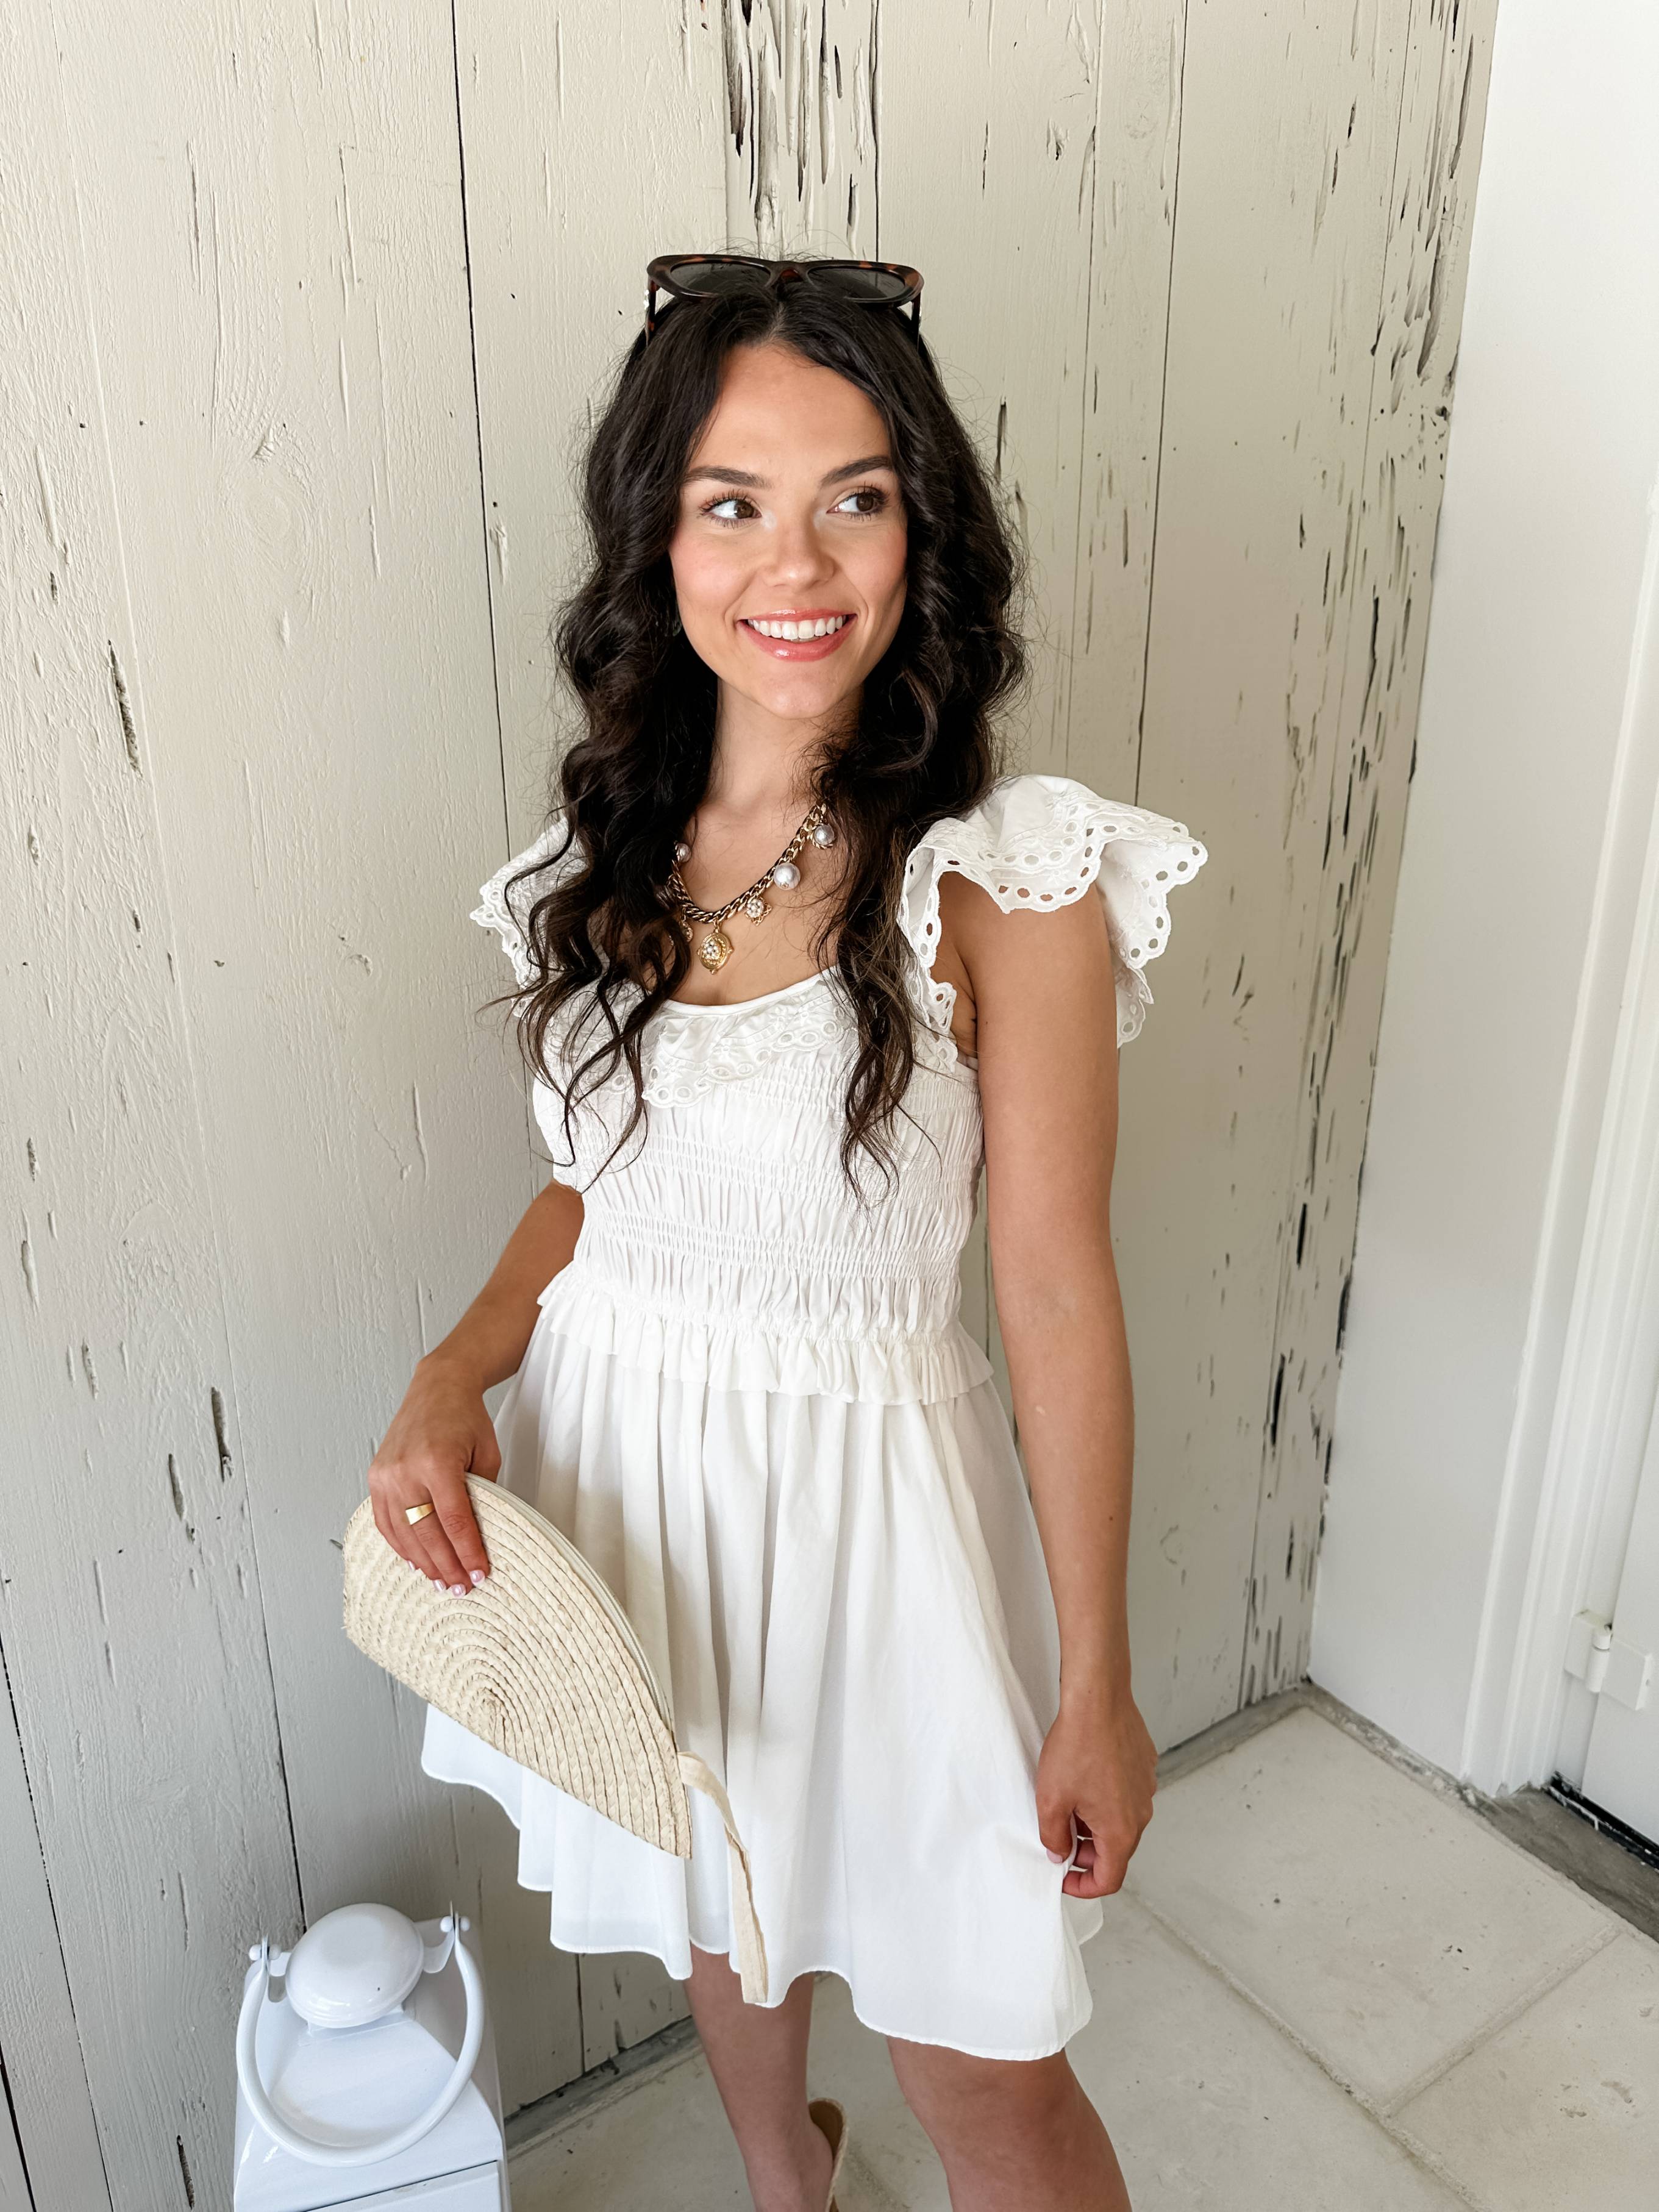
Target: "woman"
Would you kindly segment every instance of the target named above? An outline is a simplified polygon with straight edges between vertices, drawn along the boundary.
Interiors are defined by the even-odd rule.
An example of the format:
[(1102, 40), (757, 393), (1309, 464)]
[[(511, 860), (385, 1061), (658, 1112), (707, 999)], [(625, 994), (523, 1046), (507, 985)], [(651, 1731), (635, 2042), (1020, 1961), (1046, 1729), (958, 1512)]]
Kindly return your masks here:
[[(559, 623), (560, 661), (585, 714), (544, 834), (485, 884), (476, 917), (502, 936), (553, 1171), (476, 1301), (417, 1370), (369, 1474), (381, 1534), (459, 1601), (489, 1570), (462, 1477), (498, 1476), (566, 1531), (611, 1585), (669, 1692), (679, 1740), (722, 1777), (747, 1849), (772, 1977), (765, 2007), (740, 2001), (722, 1829), (696, 1795), (689, 1863), (640, 1843), (428, 1708), (424, 1769), (494, 1793), (520, 1828), (520, 1881), (551, 1892), (551, 1940), (568, 1951), (650, 1951), (690, 1987), (690, 2002), (761, 2212), (823, 2212), (839, 2166), (840, 2108), (805, 2096), (812, 1971), (842, 1974), (860, 2018), (888, 2036), (901, 2087), (940, 2154), (957, 2212), (1127, 2205), (1115, 2155), (1063, 2051), (1091, 2003), (1079, 1955), (1152, 1814), (1155, 1753), (1132, 1696), (1124, 1597), (1132, 1448), (1131, 1381), (1108, 1221), (1119, 1049), (1151, 1001), (1140, 971), (1166, 939), (1165, 894), (1206, 858), (1182, 825), (1056, 776), (1000, 774), (991, 720), (1022, 675), (1012, 549), (982, 470), (915, 328), (915, 273), (835, 275), (848, 265), (683, 264), (625, 362), (586, 458), (592, 566)], [(983, 1159), (1001, 1328), (1031, 1492), (982, 1351), (957, 1319), (957, 1269)], [(482, 1394), (513, 1377), (492, 1425)]]

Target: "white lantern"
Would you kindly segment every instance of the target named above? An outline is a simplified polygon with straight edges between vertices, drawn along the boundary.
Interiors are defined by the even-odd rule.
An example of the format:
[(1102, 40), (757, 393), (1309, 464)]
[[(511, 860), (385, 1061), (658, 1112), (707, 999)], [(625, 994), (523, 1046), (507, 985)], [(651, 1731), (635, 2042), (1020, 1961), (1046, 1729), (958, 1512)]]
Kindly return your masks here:
[[(343, 2212), (419, 2203), (421, 2212), (509, 2212), (498, 2076), (479, 1969), (463, 1938), (470, 1922), (453, 1914), (416, 1924), (384, 1905), (344, 1906), (317, 1921), (287, 1954), (272, 1954), (267, 1940), (252, 1949), (237, 2037), (238, 2098), (234, 2191), (234, 2212)], [(283, 1996), (267, 2002), (271, 1981), (282, 1978)]]

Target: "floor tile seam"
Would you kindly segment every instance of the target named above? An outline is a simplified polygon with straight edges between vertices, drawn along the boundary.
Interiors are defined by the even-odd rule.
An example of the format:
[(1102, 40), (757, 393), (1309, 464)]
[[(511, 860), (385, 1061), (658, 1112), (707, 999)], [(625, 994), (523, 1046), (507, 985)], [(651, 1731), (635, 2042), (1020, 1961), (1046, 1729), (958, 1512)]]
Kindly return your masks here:
[(1628, 1931), (1616, 1924), (1613, 1929), (1583, 1941), (1557, 1970), (1546, 1972), (1524, 1993), (1496, 2013), (1477, 2030), (1467, 2036), (1441, 2061), (1428, 2069), (1386, 2101), (1384, 2110), (1391, 2128), (1406, 2108), (1478, 2051), (1501, 2035), (1553, 1995)]
[(1479, 2197), (1433, 2153), (1395, 2129), (1386, 2106), (1341, 2072), (1322, 2052), (1180, 1925), (1156, 1909), (1139, 1893), (1131, 1893), (1130, 1900), (1180, 1948), (1244, 2002), (1352, 2103), (1389, 2142), (1473, 2212), (1496, 2212), (1489, 2201)]
[(1474, 2185), (1462, 2179), (1449, 2166), (1444, 2155), (1394, 2119), (1381, 2123), (1392, 2142), (1455, 2193), (1474, 2212), (1509, 2212), (1509, 2208), (1500, 2201), (1478, 2193)]
[(1506, 2207), (1479, 2191), (1476, 2186), (1455, 2170), (1441, 2154), (1397, 2127), (1391, 2121), (1373, 2112), (1370, 2115), (1379, 2131), (1413, 2165), (1435, 2182), (1469, 2212), (1509, 2212)]

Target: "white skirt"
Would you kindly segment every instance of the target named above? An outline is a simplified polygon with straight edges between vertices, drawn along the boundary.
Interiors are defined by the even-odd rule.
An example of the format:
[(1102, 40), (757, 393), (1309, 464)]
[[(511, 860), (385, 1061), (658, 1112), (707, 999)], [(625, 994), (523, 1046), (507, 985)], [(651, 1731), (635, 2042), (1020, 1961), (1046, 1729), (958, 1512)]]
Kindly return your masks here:
[[(847, 1981), (856, 2016), (878, 2033), (1001, 2059), (1032, 2059), (1060, 2050), (1091, 2011), (1079, 1945), (1102, 1924), (1101, 1901), (1069, 1897), (1037, 1832), (1036, 1762), (1058, 1704), (1058, 1638), (1040, 1540), (1006, 1415), (991, 1381), (934, 1403), (893, 1403), (708, 1386), (631, 1365), (548, 1327), (543, 1316), (495, 1418), (504, 1484), (562, 1528), (604, 1577), (628, 1613), (672, 1703), (677, 1738), (723, 1778), (748, 1854), (775, 2004), (799, 1974), (827, 1968)], [(551, 1893), (550, 1941), (569, 1953), (650, 1953), (678, 1979), (690, 1974), (690, 1948), (728, 1954), (732, 1943), (727, 1850), (713, 1804), (692, 1791), (693, 1856), (686, 1862), (639, 1840), (428, 1707), (421, 1763), (428, 1775), (489, 1792), (518, 1826), (520, 1884)]]

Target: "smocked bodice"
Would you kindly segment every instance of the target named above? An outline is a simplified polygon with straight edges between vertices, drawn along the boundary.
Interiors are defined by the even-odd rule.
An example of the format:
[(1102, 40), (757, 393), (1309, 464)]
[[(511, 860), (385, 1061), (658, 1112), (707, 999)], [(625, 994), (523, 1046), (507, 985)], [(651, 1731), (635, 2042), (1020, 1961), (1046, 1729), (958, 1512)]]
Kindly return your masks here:
[(560, 1095), (538, 1081), (536, 1110), (558, 1178), (583, 1190), (585, 1218), (574, 1260), (541, 1294), (550, 1324), (633, 1364), (718, 1386), (923, 1402), (957, 1394), (991, 1372), (984, 1353), (957, 1321), (959, 1257), (973, 1219), (982, 1143), (976, 1076), (948, 1042), (929, 1036), (893, 1133), (895, 1173), (885, 1182), (866, 1157), (856, 1161), (865, 1203), (843, 1176), (839, 1157), (844, 1088), (856, 1049), (854, 1021), (828, 972), (745, 1006), (663, 1007), (652, 1021), (642, 1049), (649, 1116), (607, 1166), (602, 1164), (626, 1121), (632, 1085), (624, 1073), (578, 1108), (567, 1137)]
[[(534, 1105), (557, 1178), (582, 1192), (585, 1218), (573, 1260), (540, 1294), (545, 1324), (634, 1366), (712, 1386), (920, 1402), (955, 1395), (990, 1375), (988, 1358), (958, 1320), (960, 1255), (973, 1220), (983, 1146), (977, 1072), (949, 1034), (955, 992), (933, 978), (940, 873), (952, 866), (981, 884), (1003, 907), (1064, 904), (1097, 882), (1106, 902), (1116, 978), (1120, 1042), (1136, 1034), (1151, 999), (1142, 970), (1168, 933), (1167, 888), (1194, 873), (1206, 855), (1178, 822), (1103, 799), (1067, 778), (1007, 777), (968, 816), (937, 822), (916, 843), (904, 872), (899, 920), (911, 949), (917, 1065), (900, 1113), (887, 1125), (895, 1171), (886, 1178), (861, 1150), (854, 1156), (862, 1199), (842, 1171), (845, 1085), (856, 1051), (856, 1021), (830, 970), (762, 997), (723, 1006), (667, 1004), (653, 1015), (641, 1043), (647, 1115), (617, 1149), (634, 1094), (625, 1066), (580, 1098), (567, 1129), (561, 1092), (538, 1079)], [(546, 887), (546, 872), (511, 880), (564, 842), (559, 821), (487, 883), (474, 918), (500, 931), (523, 985), (534, 973), (520, 919)], [(581, 1030), (580, 1001), (558, 1035)], [(548, 859), (550, 869), (576, 863), (574, 853)]]

